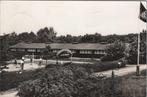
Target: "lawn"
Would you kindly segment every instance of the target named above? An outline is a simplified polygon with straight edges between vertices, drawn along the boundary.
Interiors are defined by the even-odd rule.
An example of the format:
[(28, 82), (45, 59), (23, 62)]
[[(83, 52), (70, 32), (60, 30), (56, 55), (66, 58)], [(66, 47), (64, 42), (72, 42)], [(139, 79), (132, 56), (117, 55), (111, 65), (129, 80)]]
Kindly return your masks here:
[(122, 77), (122, 81), (119, 86), (119, 90), (120, 88), (122, 92), (121, 92), (123, 95), (123, 97), (146, 97), (146, 70), (144, 70), (140, 73), (142, 74), (138, 77), (134, 75), (136, 74), (129, 75), (125, 75), (127, 76)]

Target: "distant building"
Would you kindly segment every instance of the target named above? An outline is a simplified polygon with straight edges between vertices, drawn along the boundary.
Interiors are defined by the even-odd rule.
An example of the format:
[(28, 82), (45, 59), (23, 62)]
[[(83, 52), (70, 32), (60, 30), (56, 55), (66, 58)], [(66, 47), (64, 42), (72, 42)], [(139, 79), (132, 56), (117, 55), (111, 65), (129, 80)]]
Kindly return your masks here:
[(11, 46), (10, 49), (11, 52), (23, 52), (27, 54), (32, 54), (36, 55), (40, 54), (44, 51), (47, 46), (51, 47), (50, 48), (50, 50), (48, 51), (55, 53), (56, 53), (60, 50), (64, 49), (68, 49), (72, 51), (74, 57), (78, 57), (93, 58), (98, 58), (105, 55), (106, 53), (106, 46), (107, 48), (108, 44), (90, 43), (46, 43), (48, 44), (44, 43), (18, 43), (18, 44)]

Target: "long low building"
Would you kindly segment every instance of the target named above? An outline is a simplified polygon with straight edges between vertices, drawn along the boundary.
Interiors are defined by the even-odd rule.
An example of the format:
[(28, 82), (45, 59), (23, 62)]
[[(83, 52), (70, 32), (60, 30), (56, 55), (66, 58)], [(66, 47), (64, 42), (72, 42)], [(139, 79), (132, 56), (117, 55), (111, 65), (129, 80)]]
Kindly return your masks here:
[(32, 54), (36, 55), (40, 54), (44, 51), (47, 46), (51, 47), (50, 48), (50, 50), (48, 51), (55, 53), (56, 53), (60, 50), (64, 49), (68, 49), (72, 51), (74, 57), (78, 57), (93, 58), (98, 58), (105, 55), (106, 53), (106, 47), (110, 44), (106, 44), (92, 43), (18, 43), (18, 44), (11, 46), (10, 49), (11, 52), (25, 52), (27, 54)]

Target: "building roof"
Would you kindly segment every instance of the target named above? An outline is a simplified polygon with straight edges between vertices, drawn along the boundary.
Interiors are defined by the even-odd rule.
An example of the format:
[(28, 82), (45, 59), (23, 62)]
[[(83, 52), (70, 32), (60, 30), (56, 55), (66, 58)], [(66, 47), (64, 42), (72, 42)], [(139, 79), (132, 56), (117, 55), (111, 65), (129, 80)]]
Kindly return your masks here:
[(31, 49), (35, 48), (42, 49), (46, 47), (45, 43), (26, 43), (22, 42), (20, 43), (19, 43), (10, 47), (11, 48), (33, 48)]
[(59, 49), (57, 48), (62, 49), (91, 49), (95, 50), (96, 48), (96, 50), (105, 49), (106, 48), (106, 44), (104, 45), (105, 44), (93, 43), (79, 43), (75, 44), (69, 43), (51, 43), (53, 44), (49, 44), (51, 48), (55, 49)]
[(19, 43), (10, 47), (11, 48), (35, 48), (42, 49), (46, 47), (48, 45), (52, 48), (50, 49), (85, 49), (98, 50), (107, 49), (105, 48), (109, 45), (107, 44), (92, 43), (75, 43), (77, 44), (69, 43), (53, 43), (47, 44), (43, 43)]

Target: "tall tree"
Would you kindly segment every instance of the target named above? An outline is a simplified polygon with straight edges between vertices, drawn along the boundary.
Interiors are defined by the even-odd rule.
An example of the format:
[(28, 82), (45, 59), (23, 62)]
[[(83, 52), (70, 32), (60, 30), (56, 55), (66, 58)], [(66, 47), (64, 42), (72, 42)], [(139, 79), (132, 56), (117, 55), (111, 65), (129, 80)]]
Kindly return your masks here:
[(54, 27), (50, 27), (49, 30), (46, 26), (44, 29), (40, 29), (37, 33), (38, 38), (40, 41), (41, 42), (54, 42), (56, 37), (56, 31), (52, 28)]
[[(140, 63), (143, 64), (146, 62), (146, 36), (145, 38), (146, 34), (146, 31), (143, 31), (140, 35)], [(137, 60), (138, 52), (137, 53), (138, 49), (138, 41), (137, 40), (132, 43), (131, 44), (128, 58), (128, 62), (132, 64), (137, 64)]]
[(20, 33), (18, 36), (17, 40), (20, 42), (23, 42), (21, 41), (25, 42), (29, 42), (30, 40), (30, 36), (28, 32), (22, 32), (24, 33)]
[(17, 39), (18, 37), (16, 33), (14, 32), (13, 32), (9, 34), (7, 38), (7, 40), (9, 45), (13, 45), (17, 43)]
[(106, 54), (107, 52), (106, 57), (105, 55), (102, 59), (102, 61), (112, 61), (117, 60), (121, 58), (125, 57), (125, 44), (119, 41), (116, 41), (115, 43), (108, 46), (106, 50)]

